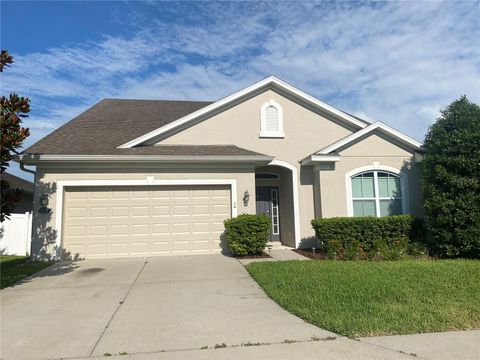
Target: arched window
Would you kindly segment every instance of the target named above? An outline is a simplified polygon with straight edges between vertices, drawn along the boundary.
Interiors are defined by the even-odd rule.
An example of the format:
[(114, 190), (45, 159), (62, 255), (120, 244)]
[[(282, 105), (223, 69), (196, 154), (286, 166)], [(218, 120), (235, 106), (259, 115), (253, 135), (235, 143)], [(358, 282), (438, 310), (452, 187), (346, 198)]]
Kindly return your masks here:
[(280, 178), (278, 174), (274, 173), (267, 172), (264, 172), (260, 173), (256, 173), (255, 175), (255, 179), (266, 180), (277, 180)]
[(380, 170), (360, 172), (351, 177), (351, 188), (352, 216), (375, 216), (377, 217), (391, 215), (398, 215), (406, 212), (404, 188), (402, 185), (402, 178), (397, 174), (391, 172)]
[(283, 123), (283, 113), (282, 109), (279, 104), (273, 100), (269, 100), (261, 106), (261, 128), (260, 137), (279, 138), (284, 138)]

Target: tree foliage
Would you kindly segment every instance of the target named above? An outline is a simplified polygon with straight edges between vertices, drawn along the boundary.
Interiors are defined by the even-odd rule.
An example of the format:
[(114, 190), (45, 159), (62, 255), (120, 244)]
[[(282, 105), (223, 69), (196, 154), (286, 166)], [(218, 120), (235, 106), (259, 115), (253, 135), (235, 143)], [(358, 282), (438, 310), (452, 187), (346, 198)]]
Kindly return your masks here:
[[(12, 93), (8, 96), (0, 96), (1, 146), (1, 152), (0, 175), (4, 173), (14, 155), (18, 153), (18, 149), (22, 146), (23, 141), (29, 136), (29, 129), (22, 126), (22, 119), (27, 117), (30, 110), (30, 100), (15, 93)], [(10, 188), (8, 182), (4, 180), (2, 175), (1, 184), (1, 204), (0, 221), (4, 221), (9, 215), (13, 209), (16, 202), (20, 201), (21, 195), (20, 190)], [(6, 50), (2, 50), (0, 54), (0, 73), (13, 63), (13, 58)]]
[(424, 143), (425, 155), (423, 163), (424, 205), (432, 236), (432, 244), (441, 256), (451, 256), (480, 257), (480, 107), (463, 96), (441, 111), (441, 115), (430, 128)]

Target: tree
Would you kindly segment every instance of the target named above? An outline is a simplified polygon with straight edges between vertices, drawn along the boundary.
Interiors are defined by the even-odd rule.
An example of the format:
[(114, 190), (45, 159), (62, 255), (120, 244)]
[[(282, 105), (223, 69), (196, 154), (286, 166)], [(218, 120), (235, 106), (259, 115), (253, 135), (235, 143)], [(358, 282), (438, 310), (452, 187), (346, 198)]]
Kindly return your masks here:
[(451, 104), (445, 109), (441, 111), (441, 115), (430, 128), (426, 136), (424, 145), (425, 155), (423, 163), (424, 205), (431, 233), (433, 246), (441, 256), (480, 257), (480, 107), (476, 104), (469, 101), (465, 95)]
[[(11, 93), (8, 97), (4, 96), (0, 97), (1, 143), (1, 154), (0, 173), (2, 176), (9, 164), (9, 162), (12, 158), (17, 153), (23, 142), (29, 135), (29, 129), (22, 127), (22, 119), (28, 117), (27, 113), (30, 111), (30, 99), (21, 97), (15, 93)], [(19, 189), (12, 189), (6, 180), (1, 177), (1, 204), (0, 221), (2, 222), (9, 216), (15, 205), (21, 198), (21, 193)], [(2, 50), (0, 54), (0, 73), (6, 68), (10, 67), (13, 62), (13, 57), (9, 55), (8, 51)]]

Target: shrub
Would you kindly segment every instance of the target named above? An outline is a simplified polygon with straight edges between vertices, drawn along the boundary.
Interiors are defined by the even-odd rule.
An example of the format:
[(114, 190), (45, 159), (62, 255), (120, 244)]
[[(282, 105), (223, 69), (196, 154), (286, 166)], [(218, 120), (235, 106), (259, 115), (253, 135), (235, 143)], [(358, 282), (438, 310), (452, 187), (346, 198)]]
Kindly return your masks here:
[(423, 244), (418, 242), (413, 242), (409, 244), (408, 249), (408, 254), (412, 255), (411, 256), (420, 258), (421, 257), (427, 257), (428, 255), (428, 251), (427, 247)]
[(336, 259), (337, 257), (338, 256), (343, 257), (344, 251), (342, 241), (333, 239), (327, 243), (326, 252), (327, 250), (327, 256), (330, 258)]
[(226, 230), (227, 245), (233, 253), (235, 255), (240, 256), (261, 254), (261, 252), (265, 249), (270, 233), (271, 222), (269, 217), (264, 214), (259, 215), (247, 214), (242, 214), (235, 218), (228, 219), (223, 222)]
[(360, 258), (361, 249), (360, 245), (360, 241), (356, 240), (344, 245), (344, 252), (343, 257), (348, 260), (356, 260)]
[(463, 96), (454, 102), (441, 112), (441, 116), (430, 128), (426, 136), (424, 144), (425, 154), (422, 166), (424, 197), (424, 204), (433, 244), (439, 255), (444, 256), (480, 257), (480, 107)]
[(393, 260), (402, 258), (408, 253), (410, 240), (417, 244), (425, 238), (422, 221), (409, 215), (401, 215), (377, 218), (373, 217), (344, 217), (312, 220), (312, 226), (321, 245), (320, 248), (331, 258), (341, 258), (349, 260), (360, 259), (382, 259)]

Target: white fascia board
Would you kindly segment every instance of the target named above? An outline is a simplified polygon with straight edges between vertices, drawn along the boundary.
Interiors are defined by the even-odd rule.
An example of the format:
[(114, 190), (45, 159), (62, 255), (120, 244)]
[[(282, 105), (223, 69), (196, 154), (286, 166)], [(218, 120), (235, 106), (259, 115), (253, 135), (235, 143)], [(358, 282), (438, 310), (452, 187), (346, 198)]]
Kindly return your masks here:
[(328, 112), (345, 121), (360, 128), (366, 128), (367, 124), (344, 112), (302, 91), (289, 84), (284, 81), (272, 76), (270, 78), (272, 83), (285, 90), (297, 96), (323, 110)]
[(321, 155), (325, 155), (330, 153), (360, 138), (361, 137), (378, 129), (385, 134), (390, 136), (400, 142), (412, 148), (417, 151), (421, 151), (422, 144), (416, 140), (394, 129), (383, 123), (379, 122), (376, 122), (348, 136), (343, 139), (324, 148), (320, 150), (315, 154)]
[(25, 163), (50, 162), (176, 162), (174, 163), (183, 162), (196, 162), (194, 163), (203, 162), (207, 163), (210, 162), (246, 163), (244, 162), (268, 162), (272, 161), (274, 157), (268, 156), (257, 156), (253, 155), (235, 156), (183, 156), (179, 155), (173, 156), (165, 156), (151, 155), (147, 156), (141, 155), (21, 155), (23, 154), (15, 156), (14, 161)]
[(302, 160), (301, 161), (301, 165), (307, 166), (316, 163), (323, 163), (336, 162), (340, 161), (340, 155), (318, 155), (314, 154)]
[(121, 145), (117, 148), (131, 148), (173, 129), (183, 125), (197, 118), (239, 99), (263, 87), (270, 85), (275, 85), (284, 90), (295, 95), (312, 104), (334, 115), (339, 118), (360, 128), (366, 127), (367, 125), (351, 116), (323, 102), (285, 82), (275, 77), (271, 76), (224, 98), (194, 112), (168, 124)]

